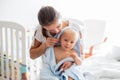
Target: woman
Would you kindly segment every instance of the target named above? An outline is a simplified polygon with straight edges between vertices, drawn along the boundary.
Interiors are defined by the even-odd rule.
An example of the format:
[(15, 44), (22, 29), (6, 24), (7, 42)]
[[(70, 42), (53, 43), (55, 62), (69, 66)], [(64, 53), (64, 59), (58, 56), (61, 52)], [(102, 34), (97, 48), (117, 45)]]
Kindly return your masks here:
[[(37, 30), (34, 37), (34, 41), (33, 44), (30, 49), (30, 57), (33, 59), (35, 59), (39, 57), (44, 54), (45, 50), (50, 47), (55, 45), (59, 40), (56, 38), (54, 38), (61, 30), (69, 25), (69, 22), (68, 21), (64, 22), (61, 21), (61, 17), (60, 15), (53, 7), (49, 6), (44, 6), (46, 7), (42, 7), (39, 12), (38, 14), (38, 18), (40, 26)], [(62, 66), (61, 65), (62, 69), (64, 69), (64, 70), (70, 67), (73, 63), (71, 62), (65, 62)]]
[[(44, 54), (44, 52), (48, 47), (53, 46), (58, 42), (58, 39), (51, 37), (54, 36), (56, 34), (58, 34), (61, 30), (63, 28), (67, 26), (68, 24), (67, 22), (63, 22), (63, 24), (60, 20), (61, 16), (60, 15), (54, 8), (49, 6), (44, 6), (46, 7), (42, 7), (39, 12), (38, 15), (38, 19), (41, 26), (41, 27), (38, 28), (36, 32), (35, 37), (33, 44), (30, 49), (30, 57), (33, 59), (37, 58), (43, 54)], [(65, 69), (68, 68), (70, 66), (71, 66), (72, 63), (71, 62), (67, 62), (62, 65), (66, 67), (64, 67)], [(50, 32), (51, 36), (47, 34), (46, 30), (47, 31)]]

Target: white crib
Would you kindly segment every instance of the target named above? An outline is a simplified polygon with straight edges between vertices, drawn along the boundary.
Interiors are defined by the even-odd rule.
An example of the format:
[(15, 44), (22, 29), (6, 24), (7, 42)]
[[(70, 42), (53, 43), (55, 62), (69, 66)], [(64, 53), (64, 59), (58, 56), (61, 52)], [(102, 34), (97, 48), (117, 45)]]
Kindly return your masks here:
[(27, 72), (28, 68), (28, 63), (27, 63), (28, 61), (26, 60), (29, 60), (29, 56), (27, 59), (27, 55), (28, 56), (26, 52), (27, 52), (27, 48), (28, 48), (26, 40), (26, 32), (22, 25), (21, 25), (17, 23), (4, 21), (0, 21), (0, 80), (23, 80), (22, 78), (22, 74), (23, 72)]
[[(31, 39), (34, 32), (34, 29), (33, 32), (29, 35), (25, 28), (21, 25), (17, 23), (14, 22), (0, 21), (0, 80), (25, 80), (23, 75), (22, 74), (22, 73), (26, 73), (27, 72), (29, 76), (28, 76), (26, 80), (37, 80), (36, 78), (38, 74), (39, 76), (39, 68), (41, 65), (36, 64), (39, 63), (40, 63), (40, 58), (33, 61), (34, 60), (30, 60), (28, 50), (29, 52), (29, 49), (31, 42), (32, 39)], [(83, 34), (84, 31), (83, 26), (84, 26), (83, 22), (73, 19), (70, 19), (66, 18), (67, 19), (63, 19), (63, 21), (65, 20), (69, 20), (70, 24), (70, 25), (75, 26), (80, 26), (80, 28)]]

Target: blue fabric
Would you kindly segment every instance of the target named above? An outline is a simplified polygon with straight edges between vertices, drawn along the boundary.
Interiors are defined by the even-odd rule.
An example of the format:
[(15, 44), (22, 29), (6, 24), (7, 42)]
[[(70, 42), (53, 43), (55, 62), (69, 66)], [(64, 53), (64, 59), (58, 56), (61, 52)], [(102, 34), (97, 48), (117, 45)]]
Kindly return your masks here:
[(21, 73), (21, 74), (24, 73), (26, 73), (28, 69), (28, 67), (26, 65), (22, 64), (21, 65), (21, 69), (20, 67)]
[[(73, 64), (71, 67), (64, 71), (61, 69), (60, 68), (60, 67), (64, 62), (69, 61), (74, 61), (73, 58), (69, 57), (62, 60), (57, 64), (56, 63), (54, 52), (54, 48), (52, 47), (51, 47), (47, 49), (44, 56), (43, 57), (44, 65), (43, 69), (41, 73), (40, 80), (52, 80), (50, 79), (55, 80), (68, 80), (68, 76), (73, 78), (75, 80), (85, 80), (84, 76), (83, 75), (80, 71), (79, 65), (78, 67), (76, 64)], [(47, 78), (46, 76), (47, 73)]]
[[(51, 47), (46, 50), (44, 55), (42, 56), (43, 60), (43, 67), (41, 71), (40, 72), (40, 80), (68, 80), (68, 76), (72, 77), (74, 80), (85, 80), (83, 75), (80, 71), (79, 67), (75, 64), (73, 65), (68, 69), (64, 71), (61, 69), (60, 68), (60, 67), (64, 62), (69, 61), (74, 61), (73, 58), (69, 57), (70, 58), (66, 58), (61, 61), (57, 64), (56, 64), (55, 60), (56, 62), (54, 53), (54, 49), (55, 48)], [(79, 57), (81, 57), (80, 54), (80, 38), (79, 38), (74, 48), (77, 52)], [(71, 26), (68, 27), (64, 28), (60, 33), (54, 36), (55, 38), (59, 38), (60, 36), (64, 31), (65, 30), (71, 28), (77, 30), (75, 31), (79, 31)], [(61, 43), (57, 43), (58, 47), (60, 44)]]
[[(51, 68), (54, 64), (55, 67), (55, 61), (54, 63), (55, 58), (53, 54), (53, 50), (52, 52), (51, 48), (48, 48), (45, 53), (42, 57), (43, 63), (43, 67), (40, 71), (40, 80), (60, 80), (60, 79), (59, 75), (55, 75), (53, 72), (53, 70), (51, 70)], [(52, 67), (52, 69), (53, 69), (53, 68)]]

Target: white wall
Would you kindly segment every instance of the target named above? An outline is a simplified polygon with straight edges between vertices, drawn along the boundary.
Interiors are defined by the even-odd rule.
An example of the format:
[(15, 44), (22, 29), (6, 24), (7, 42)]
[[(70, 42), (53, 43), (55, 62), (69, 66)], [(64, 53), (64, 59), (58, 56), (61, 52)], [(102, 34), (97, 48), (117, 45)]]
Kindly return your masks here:
[(24, 25), (30, 26), (38, 23), (37, 20), (37, 13), (41, 6), (42, 2), (41, 0), (0, 0), (0, 20), (10, 21), (14, 21)]
[(92, 19), (105, 20), (107, 24), (106, 23), (107, 29), (107, 34), (112, 40), (113, 38), (112, 43), (117, 44), (119, 43), (120, 45), (120, 38), (118, 38), (118, 34), (120, 34), (119, 28), (120, 24), (119, 25), (120, 17), (120, 13), (119, 9), (120, 5), (118, 4), (120, 4), (119, 0), (0, 0), (0, 20), (2, 20), (13, 21), (18, 22), (22, 24), (27, 25), (27, 27), (38, 24), (37, 17), (37, 13), (41, 6), (44, 5), (51, 5), (58, 9), (64, 18), (65, 17), (76, 18), (83, 21), (86, 19)]
[(105, 20), (106, 22), (106, 35), (108, 35), (110, 39), (111, 43), (115, 44), (116, 45), (120, 45), (120, 37), (118, 37), (118, 34), (120, 34), (120, 32), (118, 28), (119, 28), (120, 24), (119, 25), (120, 21), (119, 23), (120, 19), (120, 13), (119, 9), (120, 5), (118, 4), (120, 4), (119, 0), (70, 0), (72, 1), (68, 0), (60, 0), (55, 2), (55, 0), (50, 1), (52, 2), (47, 2), (50, 4), (54, 6), (61, 11), (61, 12), (64, 17), (68, 17), (75, 18), (85, 21), (83, 20), (90, 19)]

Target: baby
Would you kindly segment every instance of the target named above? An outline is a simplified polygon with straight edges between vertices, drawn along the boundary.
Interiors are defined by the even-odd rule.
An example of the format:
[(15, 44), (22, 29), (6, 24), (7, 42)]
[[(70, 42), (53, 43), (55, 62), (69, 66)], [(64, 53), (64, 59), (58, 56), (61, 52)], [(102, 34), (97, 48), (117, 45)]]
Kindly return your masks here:
[[(80, 65), (81, 64), (81, 60), (79, 56), (78, 57), (77, 53), (73, 48), (75, 45), (78, 39), (79, 35), (77, 32), (78, 31), (74, 31), (76, 30), (69, 28), (71, 29), (67, 29), (61, 34), (60, 39), (60, 46), (54, 47), (54, 52), (56, 60), (56, 64), (62, 60), (68, 57), (72, 57), (74, 60), (75, 64)], [(69, 80), (73, 80), (70, 76), (68, 79)]]

